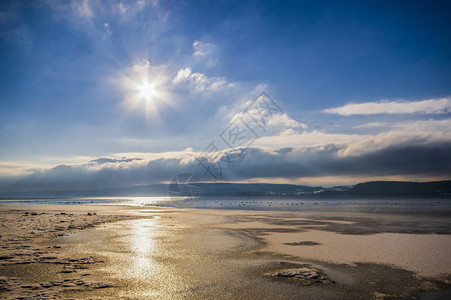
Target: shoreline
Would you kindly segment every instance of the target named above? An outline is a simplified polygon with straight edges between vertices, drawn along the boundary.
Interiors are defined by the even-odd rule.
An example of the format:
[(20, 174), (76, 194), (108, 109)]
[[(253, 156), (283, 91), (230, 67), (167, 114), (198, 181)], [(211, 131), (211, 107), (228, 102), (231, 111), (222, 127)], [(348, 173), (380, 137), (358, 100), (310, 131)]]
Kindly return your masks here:
[[(151, 289), (155, 298), (177, 298), (187, 294), (201, 299), (216, 291), (228, 296), (243, 295), (257, 299), (259, 295), (284, 295), (288, 298), (298, 295), (309, 296), (321, 295), (322, 299), (335, 298), (351, 299), (364, 294), (370, 299), (381, 299), (388, 297), (421, 297), (430, 293), (448, 293), (451, 284), (449, 266), (445, 264), (446, 276), (427, 276), (401, 266), (372, 258), (367, 261), (340, 261), (335, 257), (327, 257), (328, 251), (311, 256), (315, 249), (330, 247), (331, 235), (340, 235), (333, 242), (352, 237), (353, 243), (364, 248), (365, 238), (397, 232), (413, 237), (438, 235), (439, 240), (449, 241), (449, 219), (422, 217), (414, 223), (411, 216), (374, 215), (362, 213), (353, 213), (191, 209), (159, 207), (89, 206), (4, 205), (0, 206), (0, 217), (15, 216), (3, 222), (36, 228), (36, 224), (22, 223), (25, 218), (43, 218), (39, 224), (48, 224), (50, 235), (32, 236), (16, 236), (16, 241), (6, 239), (2, 230), (2, 240), (9, 249), (2, 249), (3, 253), (21, 246), (31, 246), (18, 258), (0, 259), (0, 295), (8, 299), (21, 295), (46, 295), (50, 298), (75, 297), (113, 298), (118, 293), (125, 298), (138, 299)], [(72, 221), (75, 227), (55, 231), (55, 221)], [(39, 277), (50, 280), (37, 282), (36, 276), (46, 267), (47, 277)], [(217, 272), (213, 279), (207, 276), (209, 267)], [(176, 286), (164, 287), (163, 282), (178, 282)], [(447, 263), (450, 255), (441, 256)], [(327, 234), (320, 237), (312, 231)], [(250, 282), (260, 289), (250, 288)], [(31, 255), (35, 260), (25, 260)], [(22, 270), (27, 265), (28, 273)], [(36, 256), (32, 253), (45, 252)], [(234, 289), (226, 288), (232, 284)], [(31, 216), (33, 210), (37, 215)]]

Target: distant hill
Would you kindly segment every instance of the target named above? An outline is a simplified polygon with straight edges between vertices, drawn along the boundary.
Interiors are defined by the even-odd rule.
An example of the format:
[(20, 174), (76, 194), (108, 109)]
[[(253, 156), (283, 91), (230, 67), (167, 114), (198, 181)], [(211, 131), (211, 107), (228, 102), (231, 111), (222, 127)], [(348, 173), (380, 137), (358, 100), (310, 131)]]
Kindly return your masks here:
[[(361, 183), (351, 186), (344, 186), (329, 188), (305, 186), (303, 185), (279, 184), (255, 183), (246, 184), (244, 183), (206, 183), (196, 184), (197, 188), (201, 187), (201, 191), (204, 196), (247, 197), (265, 197), (270, 196), (293, 197), (328, 197), (349, 197), (360, 196), (364, 197), (381, 196), (419, 196), (442, 197), (451, 197), (451, 180), (449, 181), (425, 182), (424, 183), (410, 182), (380, 181)], [(168, 184), (154, 184), (152, 185), (147, 185), (107, 189), (103, 189), (83, 191), (55, 191), (0, 194), (0, 199), (53, 198), (80, 197), (107, 197), (140, 196), (168, 196)], [(188, 186), (182, 186), (181, 191)]]
[(360, 183), (353, 186), (349, 189), (339, 193), (346, 195), (371, 196), (451, 196), (451, 181), (423, 182), (424, 183), (409, 182), (379, 181), (373, 181), (375, 182)]
[[(273, 196), (277, 195), (286, 196), (300, 195), (306, 193), (311, 193), (323, 190), (323, 187), (314, 187), (298, 185), (282, 184), (269, 184), (263, 183), (259, 184), (233, 183), (202, 183), (196, 185), (201, 186), (203, 196), (210, 196)], [(60, 191), (38, 192), (11, 193), (7, 194), (0, 194), (0, 198), (48, 198), (71, 197), (110, 197), (133, 196), (167, 196), (169, 185), (165, 184), (156, 184), (152, 185), (147, 185), (108, 189), (104, 189), (81, 191)]]

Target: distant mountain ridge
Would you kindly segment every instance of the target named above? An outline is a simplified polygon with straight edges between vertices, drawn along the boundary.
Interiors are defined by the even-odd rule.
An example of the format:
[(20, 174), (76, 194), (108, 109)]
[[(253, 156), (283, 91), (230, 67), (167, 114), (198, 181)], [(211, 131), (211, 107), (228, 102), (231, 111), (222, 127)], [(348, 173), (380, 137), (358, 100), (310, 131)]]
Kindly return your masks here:
[[(271, 196), (294, 197), (327, 197), (360, 196), (364, 197), (381, 196), (414, 196), (451, 197), (451, 180), (445, 181), (421, 182), (376, 181), (356, 184), (352, 186), (338, 186), (330, 188), (306, 186), (302, 185), (258, 183), (201, 183), (203, 196), (253, 197), (260, 196), (264, 197)], [(37, 192), (7, 193), (0, 193), (0, 199), (15, 198), (13, 199), (30, 198), (91, 197), (166, 196), (168, 195), (168, 184), (154, 184), (152, 185), (146, 185), (108, 189), (104, 189), (81, 191), (59, 191)]]
[[(296, 193), (311, 193), (325, 189), (321, 187), (312, 187), (308, 186), (287, 184), (248, 183), (206, 183), (204, 182), (199, 184), (202, 186), (202, 194), (208, 196), (259, 196), (282, 195), (293, 195)], [(12, 193), (4, 194), (0, 193), (0, 198), (17, 197), (31, 198), (38, 197), (50, 197), (54, 198), (61, 197), (99, 197), (104, 196), (108, 197), (133, 196), (167, 196), (169, 184), (153, 184), (151, 185), (144, 185), (128, 187), (107, 189), (103, 189), (80, 191), (52, 191)]]
[(357, 184), (347, 191), (345, 193), (349, 195), (363, 195), (386, 196), (414, 196), (412, 195), (421, 196), (451, 196), (451, 180), (447, 181), (425, 182), (420, 183), (416, 182), (408, 182), (386, 181), (378, 181), (362, 183)]

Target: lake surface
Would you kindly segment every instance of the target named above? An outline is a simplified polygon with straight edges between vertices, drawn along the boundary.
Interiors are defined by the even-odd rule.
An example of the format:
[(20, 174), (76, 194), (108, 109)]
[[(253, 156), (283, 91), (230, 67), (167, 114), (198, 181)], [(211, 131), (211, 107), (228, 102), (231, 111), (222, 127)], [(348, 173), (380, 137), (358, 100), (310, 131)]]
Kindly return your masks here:
[(231, 209), (248, 210), (272, 210), (295, 211), (354, 211), (384, 213), (396, 212), (409, 213), (409, 212), (438, 214), (444, 216), (451, 216), (451, 199), (441, 198), (335, 198), (319, 199), (276, 197), (203, 197), (199, 198), (183, 197), (173, 197), (164, 196), (160, 197), (69, 197), (47, 198), (7, 199), (0, 200), (0, 204), (36, 204), (59, 205), (110, 205), (146, 207), (151, 206), (176, 207), (183, 208)]

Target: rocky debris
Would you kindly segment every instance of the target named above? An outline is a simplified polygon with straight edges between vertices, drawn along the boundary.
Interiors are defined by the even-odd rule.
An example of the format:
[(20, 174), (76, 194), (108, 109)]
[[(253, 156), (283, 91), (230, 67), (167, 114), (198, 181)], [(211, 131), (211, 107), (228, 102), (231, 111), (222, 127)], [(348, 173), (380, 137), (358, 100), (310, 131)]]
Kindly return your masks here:
[(306, 286), (314, 284), (323, 284), (336, 283), (331, 280), (323, 273), (319, 270), (313, 268), (305, 267), (300, 268), (294, 268), (278, 270), (278, 271), (266, 274), (272, 277), (285, 278), (293, 280)]
[(312, 246), (321, 245), (321, 243), (314, 242), (310, 241), (301, 241), (303, 242), (298, 242), (284, 243), (285, 245), (296, 246)]

